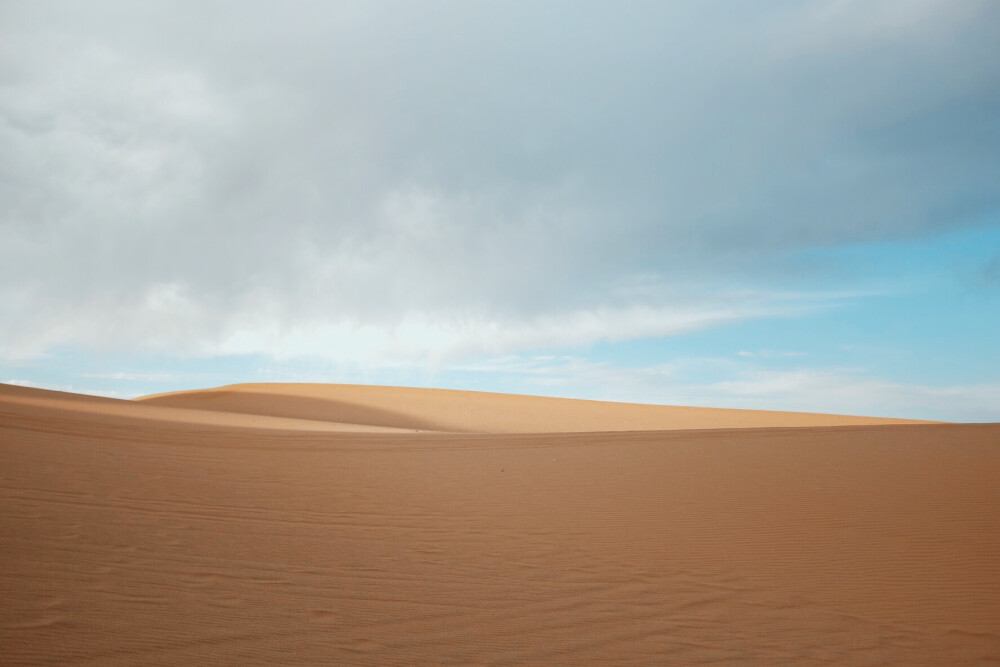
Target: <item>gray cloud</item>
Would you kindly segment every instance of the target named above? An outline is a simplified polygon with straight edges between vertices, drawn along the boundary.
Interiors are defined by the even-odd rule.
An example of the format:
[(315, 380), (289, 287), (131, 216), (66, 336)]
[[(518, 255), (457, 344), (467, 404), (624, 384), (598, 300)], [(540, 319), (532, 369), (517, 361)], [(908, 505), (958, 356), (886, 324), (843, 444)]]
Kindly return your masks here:
[(978, 275), (979, 282), (986, 287), (1000, 287), (1000, 253), (997, 253), (979, 268)]
[(913, 236), (976, 223), (1000, 204), (1000, 47), (993, 33), (1000, 17), (997, 3), (881, 0), (877, 2), (753, 3), (469, 3), (7, 3), (3, 11), (0, 77), (0, 346), (16, 357), (67, 344), (156, 346), (193, 353), (233, 348), (232, 340), (270, 340), (285, 334), (307, 338), (325, 327), (397, 327), (414, 319), (480, 335), (501, 323), (577, 321), (581, 314), (641, 308), (689, 314), (692, 303), (727, 304), (719, 289), (779, 264), (783, 253), (804, 247)]

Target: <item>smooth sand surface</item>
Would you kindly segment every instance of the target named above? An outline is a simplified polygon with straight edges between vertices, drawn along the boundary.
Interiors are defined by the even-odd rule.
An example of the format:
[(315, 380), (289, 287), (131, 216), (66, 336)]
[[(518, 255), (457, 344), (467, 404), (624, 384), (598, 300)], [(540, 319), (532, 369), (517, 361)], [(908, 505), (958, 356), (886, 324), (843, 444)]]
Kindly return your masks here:
[(328, 419), (318, 420), (262, 414), (253, 414), (246, 411), (214, 411), (195, 406), (189, 408), (158, 405), (156, 401), (141, 402), (36, 389), (11, 385), (0, 384), (0, 405), (19, 406), (16, 411), (23, 417), (36, 413), (42, 419), (46, 419), (53, 409), (66, 413), (77, 413), (78, 418), (89, 423), (97, 420), (121, 423), (128, 422), (139, 428), (151, 422), (160, 422), (161, 427), (178, 423), (225, 427), (283, 430), (417, 433), (427, 430), (414, 428), (399, 428), (361, 423), (343, 423)]
[(136, 399), (144, 404), (367, 425), (448, 432), (528, 433), (654, 430), (903, 423), (907, 420), (820, 414), (631, 404), (452, 390), (351, 385), (273, 383), (233, 385), (211, 389), (160, 394)]
[[(663, 422), (672, 411), (590, 405), (570, 421), (591, 433), (571, 433), (564, 421), (573, 411), (547, 399), (431, 393), (455, 401), (438, 407), (416, 390), (330, 387), (318, 401), (296, 409), (292, 387), (219, 391), (277, 395), (275, 416), (247, 414), (246, 396), (225, 404), (230, 413), (165, 405), (165, 397), (131, 403), (0, 385), (0, 664), (323, 664), (1000, 665), (1000, 425), (823, 423), (767, 424), (735, 415), (719, 429), (696, 419)], [(357, 427), (497, 431), (490, 433), (351, 432)], [(611, 425), (602, 409), (652, 420)], [(266, 407), (271, 400), (252, 395), (250, 403)]]

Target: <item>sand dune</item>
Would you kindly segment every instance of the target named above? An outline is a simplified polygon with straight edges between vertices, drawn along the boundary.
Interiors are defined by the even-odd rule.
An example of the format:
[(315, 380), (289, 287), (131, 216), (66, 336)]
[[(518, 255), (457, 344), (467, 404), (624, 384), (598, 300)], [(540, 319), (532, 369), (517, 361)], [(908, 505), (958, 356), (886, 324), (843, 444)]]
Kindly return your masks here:
[[(0, 385), (0, 664), (357, 664), (986, 665), (1000, 661), (1000, 425), (827, 423), (776, 427), (772, 415), (712, 415), (759, 428), (709, 428), (692, 414), (643, 406), (607, 408), (607, 414), (581, 415), (544, 398), (455, 395), (386, 389), (310, 388), (297, 408), (294, 387), (227, 388), (205, 399), (203, 394), (129, 402)], [(373, 427), (498, 431), (490, 433), (349, 432), (349, 424)], [(568, 419), (588, 433), (551, 431)], [(269, 416), (240, 414), (256, 406)]]
[(286, 430), (367, 432), (394, 432), (405, 433), (420, 432), (415, 428), (404, 428), (361, 423), (343, 423), (328, 419), (315, 420), (308, 418), (285, 417), (264, 413), (256, 414), (240, 411), (215, 411), (200, 407), (190, 409), (159, 404), (155, 401), (139, 402), (0, 384), (0, 415), (4, 410), (15, 412), (23, 417), (34, 415), (41, 420), (46, 420), (55, 412), (65, 420), (72, 413), (79, 414), (79, 419), (89, 424), (98, 421), (119, 424), (128, 423), (138, 428), (149, 422), (160, 422), (161, 427), (171, 424), (197, 424), (224, 428)]
[(904, 423), (909, 420), (803, 413), (629, 404), (453, 390), (349, 385), (272, 383), (234, 385), (212, 389), (178, 392), (144, 397), (136, 400), (146, 404), (215, 411), (432, 431), (510, 433), (579, 432), (685, 429)]

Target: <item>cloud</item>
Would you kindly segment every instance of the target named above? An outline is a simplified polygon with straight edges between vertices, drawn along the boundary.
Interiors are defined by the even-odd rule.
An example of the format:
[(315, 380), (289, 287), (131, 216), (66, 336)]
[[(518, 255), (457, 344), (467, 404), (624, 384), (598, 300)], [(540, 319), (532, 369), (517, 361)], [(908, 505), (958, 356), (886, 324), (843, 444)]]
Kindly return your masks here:
[(4, 384), (72, 393), (83, 394), (93, 396), (101, 396), (109, 398), (131, 398), (116, 391), (89, 387), (82, 387), (71, 385), (56, 383), (34, 382), (34, 381), (19, 379), (8, 379), (3, 381)]
[(701, 400), (717, 401), (714, 405), (760, 409), (780, 409), (796, 411), (806, 411), (960, 421), (995, 421), (1000, 418), (1000, 384), (993, 383), (962, 385), (932, 386), (894, 382), (856, 371), (852, 372), (839, 369), (803, 369), (787, 371), (760, 371), (749, 373), (745, 378), (711, 384), (695, 389)]
[(802, 352), (763, 350), (755, 351), (741, 350), (737, 352), (737, 356), (747, 358), (773, 359), (776, 358), (803, 357), (808, 355)]
[(802, 271), (783, 257), (803, 247), (911, 236), (973, 223), (1000, 204), (997, 117), (1000, 47), (989, 28), (1000, 20), (998, 5), (988, 2), (830, 2), (800, 7), (774, 1), (723, 11), (714, 3), (635, 3), (623, 8), (600, 3), (297, 3), (276, 16), (264, 5), (100, 2), (8, 5), (3, 11), (4, 64), (0, 77), (0, 347), (8, 358), (39, 356), (59, 345), (112, 346), (199, 354), (273, 350), (277, 353), (452, 354), (661, 335), (753, 316), (714, 296), (736, 284), (764, 284), (774, 271)]
[(978, 272), (979, 281), (983, 284), (990, 287), (996, 286), (1000, 286), (1000, 253), (998, 253), (981, 266)]
[(282, 357), (311, 356), (334, 361), (361, 363), (373, 366), (429, 360), (439, 362), (526, 350), (585, 346), (600, 342), (613, 342), (666, 336), (692, 332), (735, 322), (766, 317), (788, 317), (812, 310), (833, 307), (838, 303), (838, 295), (814, 294), (714, 294), (705, 303), (653, 307), (647, 305), (609, 306), (536, 316), (519, 321), (496, 319), (481, 314), (452, 319), (414, 316), (393, 324), (375, 325), (353, 320), (330, 325), (317, 319), (310, 326), (299, 321), (287, 327), (276, 325), (249, 327), (235, 332), (217, 346), (201, 351), (208, 356), (261, 354)]
[[(943, 385), (939, 386), (894, 382), (880, 377), (864, 369), (803, 366), (777, 370), (742, 357), (737, 360), (714, 358), (682, 358), (655, 365), (631, 367), (570, 356), (527, 357), (512, 355), (461, 367), (465, 372), (490, 374), (514, 379), (512, 386), (524, 393), (544, 393), (568, 397), (645, 403), (729, 408), (796, 411), (952, 421), (987, 422), (1000, 420), (1000, 384), (991, 383)], [(729, 379), (704, 381), (706, 376), (724, 376)]]
[(176, 382), (180, 377), (174, 373), (136, 373), (116, 372), (114, 373), (83, 373), (78, 376), (82, 378), (109, 380), (122, 380), (130, 382)]

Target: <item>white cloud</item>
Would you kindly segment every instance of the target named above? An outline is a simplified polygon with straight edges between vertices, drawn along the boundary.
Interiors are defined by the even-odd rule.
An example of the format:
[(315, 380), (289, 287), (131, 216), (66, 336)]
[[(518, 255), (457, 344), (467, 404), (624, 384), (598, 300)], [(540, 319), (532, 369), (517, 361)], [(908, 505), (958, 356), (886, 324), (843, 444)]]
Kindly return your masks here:
[(4, 381), (4, 384), (71, 393), (81, 394), (111, 398), (131, 398), (131, 395), (126, 395), (118, 391), (87, 387), (58, 383), (37, 382), (28, 380), (18, 379), (9, 379)]
[(693, 387), (693, 391), (714, 405), (760, 409), (773, 409), (961, 421), (1000, 421), (1000, 383), (965, 385), (932, 386), (893, 382), (858, 371), (853, 372), (840, 369), (804, 369), (783, 371), (750, 371), (741, 379)]
[[(6, 358), (36, 357), (57, 346), (117, 346), (191, 353), (279, 348), (282, 354), (353, 352), (489, 350), (658, 335), (725, 322), (729, 306), (695, 312), (686, 304), (721, 285), (761, 284), (776, 271), (801, 279), (803, 269), (783, 262), (783, 252), (813, 245), (906, 236), (967, 223), (997, 201), (996, 138), (989, 132), (1000, 60), (987, 26), (997, 18), (995, 3), (821, 2), (806, 10), (764, 2), (720, 14), (701, 3), (637, 3), (627, 11), (598, 3), (559, 16), (545, 3), (444, 4), (434, 13), (406, 2), (380, 12), (363, 3), (296, 3), (278, 22), (251, 7), (214, 5), (188, 13), (169, 3), (23, 3), (6, 11), (1, 40), (9, 53), (0, 85), (0, 349)], [(880, 53), (877, 68), (859, 54), (853, 31), (864, 30), (871, 16), (878, 29), (864, 33), (864, 43)], [(801, 35), (840, 36), (805, 55)]]
[(414, 314), (395, 323), (369, 324), (359, 321), (327, 323), (319, 319), (309, 326), (299, 322), (237, 330), (215, 344), (204, 347), (198, 354), (209, 356), (220, 355), (265, 354), (281, 358), (310, 357), (375, 366), (394, 363), (428, 361), (435, 365), (451, 360), (509, 353), (524, 350), (575, 348), (599, 342), (613, 342), (676, 335), (762, 317), (789, 317), (835, 305), (839, 299), (820, 293), (812, 296), (740, 292), (706, 295), (699, 304), (663, 305), (607, 306), (524, 318), (471, 315), (453, 318), (431, 318)]
[(747, 358), (757, 358), (764, 359), (785, 358), (802, 357), (807, 356), (807, 353), (790, 351), (762, 350), (753, 351), (743, 350), (737, 351), (737, 356)]
[[(679, 359), (651, 366), (627, 367), (575, 357), (529, 357), (511, 356), (458, 367), (465, 370), (515, 378), (512, 382), (526, 393), (548, 393), (567, 397), (673, 405), (811, 412), (951, 421), (1000, 421), (1000, 383), (937, 386), (891, 382), (861, 369), (810, 367), (776, 370), (762, 366), (756, 361), (709, 358)], [(700, 379), (707, 371), (735, 379), (707, 382)]]
[(174, 373), (141, 373), (115, 372), (113, 373), (81, 373), (79, 377), (92, 379), (111, 380), (120, 380), (130, 382), (151, 382), (156, 383), (177, 382), (181, 377)]

